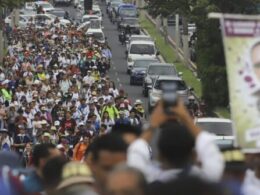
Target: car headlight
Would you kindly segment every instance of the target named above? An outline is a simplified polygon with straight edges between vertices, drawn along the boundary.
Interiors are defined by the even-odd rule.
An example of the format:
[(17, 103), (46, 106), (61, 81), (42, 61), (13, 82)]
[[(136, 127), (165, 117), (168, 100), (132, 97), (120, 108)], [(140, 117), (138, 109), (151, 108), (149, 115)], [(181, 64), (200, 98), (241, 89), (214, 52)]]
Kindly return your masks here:
[(136, 75), (137, 73), (137, 72), (132, 70), (131, 74), (132, 72), (132, 75)]
[(133, 59), (129, 57), (128, 60), (128, 62), (132, 62), (133, 60)]
[(145, 79), (146, 84), (147, 83), (148, 84), (152, 84), (152, 79), (148, 77)]
[(161, 95), (158, 93), (152, 92), (151, 95), (151, 97), (157, 99), (161, 98)]

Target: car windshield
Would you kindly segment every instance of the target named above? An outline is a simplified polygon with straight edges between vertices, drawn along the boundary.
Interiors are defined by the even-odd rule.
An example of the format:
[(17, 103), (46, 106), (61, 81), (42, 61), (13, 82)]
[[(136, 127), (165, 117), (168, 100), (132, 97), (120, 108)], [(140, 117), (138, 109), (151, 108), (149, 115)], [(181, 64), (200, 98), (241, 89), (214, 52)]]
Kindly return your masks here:
[(136, 10), (135, 8), (121, 8), (119, 14), (120, 12), (120, 15), (124, 16), (128, 16), (132, 17), (137, 15)]
[(56, 16), (61, 18), (64, 17), (65, 13), (66, 12), (60, 11), (55, 11), (51, 12), (51, 13)]
[(149, 69), (148, 74), (151, 75), (176, 75), (176, 73), (175, 69), (171, 66), (151, 66)]
[(124, 18), (123, 23), (128, 24), (137, 24), (138, 23), (137, 19), (125, 19)]
[(102, 15), (100, 10), (95, 10), (91, 13), (94, 15), (102, 16), (100, 15)]
[(228, 136), (232, 136), (233, 134), (232, 127), (232, 123), (228, 122), (197, 122), (197, 124), (201, 129), (217, 135)]
[(177, 87), (178, 92), (179, 91), (186, 90), (187, 88), (185, 82), (181, 80), (157, 80), (154, 86), (154, 88), (158, 90), (162, 90), (162, 86), (165, 84), (173, 85), (174, 83)]
[(51, 4), (47, 3), (43, 3), (38, 5), (41, 6), (44, 8), (53, 8), (53, 6)]
[(104, 37), (102, 33), (95, 32), (97, 33), (93, 33), (92, 35), (95, 39), (102, 40), (104, 39)]
[(151, 55), (155, 54), (155, 50), (154, 45), (150, 44), (133, 44), (131, 45), (130, 54), (147, 54)]
[(119, 5), (123, 2), (112, 2), (111, 5), (111, 7), (116, 8), (114, 7), (118, 7), (118, 5)]
[(228, 148), (232, 147), (234, 143), (234, 139), (216, 139), (215, 142), (220, 149)]
[(134, 62), (134, 66), (132, 67), (138, 67), (136, 68), (141, 67), (146, 67), (146, 68), (152, 63), (154, 63), (158, 61), (154, 59), (155, 60), (137, 60)]
[(50, 19), (52, 18), (49, 18), (53, 16), (47, 17), (49, 16), (39, 15), (37, 16), (35, 16), (35, 20), (38, 21), (52, 20)]
[(86, 22), (91, 20), (94, 19), (99, 19), (95, 16), (90, 16), (92, 17), (83, 17), (82, 22)]

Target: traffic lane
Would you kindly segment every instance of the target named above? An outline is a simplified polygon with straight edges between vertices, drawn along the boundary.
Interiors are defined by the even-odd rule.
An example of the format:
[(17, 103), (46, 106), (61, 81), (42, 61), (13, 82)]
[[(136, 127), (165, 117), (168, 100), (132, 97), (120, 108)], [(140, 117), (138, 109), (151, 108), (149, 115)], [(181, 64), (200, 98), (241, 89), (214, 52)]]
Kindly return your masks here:
[[(142, 101), (146, 111), (147, 111), (147, 98), (143, 97), (142, 92), (142, 87), (140, 86), (130, 86), (130, 84), (129, 80), (130, 80), (129, 76), (126, 72), (127, 68), (127, 64), (125, 55), (126, 47), (120, 44), (118, 40), (118, 34), (119, 34), (116, 28), (116, 25), (113, 25), (110, 21), (106, 13), (105, 7), (106, 6), (101, 4), (100, 6), (104, 15), (103, 18), (103, 24), (104, 28), (103, 30), (104, 32), (112, 52), (113, 57), (112, 58), (111, 70), (109, 71), (109, 75), (111, 79), (115, 82), (116, 86), (120, 89), (121, 88), (125, 90), (132, 103), (137, 99), (141, 99), (141, 102)], [(76, 18), (79, 14), (79, 10), (76, 9), (72, 6), (66, 7), (68, 6), (62, 6), (60, 5), (56, 7), (60, 7), (69, 12), (71, 18)]]
[(102, 12), (104, 13), (103, 22), (104, 29), (103, 30), (104, 32), (110, 47), (113, 55), (112, 60), (112, 65), (111, 69), (109, 73), (110, 77), (115, 81), (117, 86), (125, 90), (133, 104), (136, 99), (140, 99), (143, 103), (146, 111), (147, 111), (147, 98), (143, 97), (142, 92), (142, 87), (140, 86), (131, 86), (130, 83), (130, 76), (126, 73), (127, 69), (127, 64), (126, 57), (125, 53), (126, 49), (125, 45), (121, 45), (118, 39), (119, 32), (117, 30), (116, 25), (112, 24), (107, 16), (105, 8), (105, 5), (101, 5)]

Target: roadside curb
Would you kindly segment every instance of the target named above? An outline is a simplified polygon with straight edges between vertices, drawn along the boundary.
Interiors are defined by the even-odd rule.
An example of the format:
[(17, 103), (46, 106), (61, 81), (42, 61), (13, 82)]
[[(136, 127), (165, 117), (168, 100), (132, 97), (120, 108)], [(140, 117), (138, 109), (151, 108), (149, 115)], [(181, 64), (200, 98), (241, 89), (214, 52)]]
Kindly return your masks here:
[[(199, 104), (200, 101), (200, 98), (196, 95), (194, 91), (191, 91), (191, 93)], [(145, 16), (146, 14), (147, 19), (155, 25), (156, 25), (155, 21), (146, 13)], [(163, 56), (161, 55), (159, 55), (158, 58), (162, 63), (165, 63), (166, 62)], [(171, 45), (173, 50), (176, 50), (176, 46), (175, 48), (176, 45), (174, 41), (171, 42), (173, 43), (169, 45)], [(145, 33), (143, 34), (149, 35), (149, 33), (146, 29), (142, 28), (142, 31)], [(179, 52), (182, 51), (179, 47), (179, 49), (180, 50), (177, 54), (183, 59), (183, 55)], [(195, 76), (197, 77), (197, 75), (196, 71), (190, 69), (194, 75)], [(161, 29), (160, 32), (162, 32)]]
[[(182, 49), (180, 48), (177, 49), (176, 47), (176, 43), (168, 34), (167, 39), (168, 41), (172, 47), (176, 50), (177, 50), (177, 53), (182, 60), (184, 60), (184, 53)], [(191, 66), (186, 67), (188, 68), (192, 71), (195, 76), (197, 76), (197, 65), (190, 60), (188, 61), (190, 65)], [(154, 19), (147, 13), (145, 13), (145, 17), (151, 22), (152, 22), (155, 27), (156, 25), (156, 23)], [(163, 29), (161, 28), (160, 27), (160, 32), (163, 33)]]

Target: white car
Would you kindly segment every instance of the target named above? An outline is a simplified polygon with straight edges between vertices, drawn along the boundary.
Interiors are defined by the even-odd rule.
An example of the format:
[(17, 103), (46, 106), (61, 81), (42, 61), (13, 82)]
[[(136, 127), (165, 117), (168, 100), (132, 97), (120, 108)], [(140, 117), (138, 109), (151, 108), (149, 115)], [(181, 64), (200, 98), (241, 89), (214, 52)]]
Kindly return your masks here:
[(128, 49), (129, 48), (129, 44), (133, 41), (138, 41), (136, 40), (141, 41), (153, 41), (152, 37), (151, 37), (147, 35), (142, 34), (140, 35), (132, 35), (130, 36), (128, 41), (126, 41), (126, 48)]
[(90, 21), (86, 21), (88, 22), (85, 22), (81, 24), (77, 27), (77, 31), (83, 30), (81, 31), (87, 31), (90, 26)]
[(97, 41), (101, 43), (105, 43), (106, 41), (104, 34), (102, 30), (103, 29), (97, 29), (89, 28), (86, 33), (87, 36), (93, 36)]
[(73, 4), (74, 8), (81, 9), (79, 10), (83, 10), (84, 6), (84, 0), (74, 0)]
[[(21, 28), (26, 28), (28, 23), (28, 17), (21, 15), (19, 17), (19, 21), (18, 26)], [(9, 16), (5, 18), (5, 23), (11, 25), (12, 24), (12, 20), (11, 16)]]
[(229, 147), (234, 145), (234, 133), (233, 129), (232, 122), (230, 119), (216, 118), (212, 118), (208, 117), (210, 118), (196, 118), (195, 120), (195, 124), (199, 126), (201, 129), (206, 131), (215, 135), (215, 140), (217, 145), (221, 148)]
[(92, 20), (99, 20), (100, 18), (96, 15), (84, 15), (81, 20), (81, 24), (82, 23), (90, 21), (89, 22)]
[(52, 4), (48, 2), (44, 1), (38, 1), (36, 2), (35, 3), (36, 7), (34, 8), (41, 6), (42, 6), (44, 12), (48, 12), (54, 10), (54, 8)]
[(35, 2), (26, 2), (24, 8), (24, 9), (33, 11), (34, 9), (35, 11)]
[(130, 72), (131, 68), (132, 69), (134, 62), (135, 59), (144, 58), (156, 58), (159, 53), (157, 52), (154, 41), (147, 40), (136, 40), (130, 42), (126, 52), (127, 60), (127, 72)]

